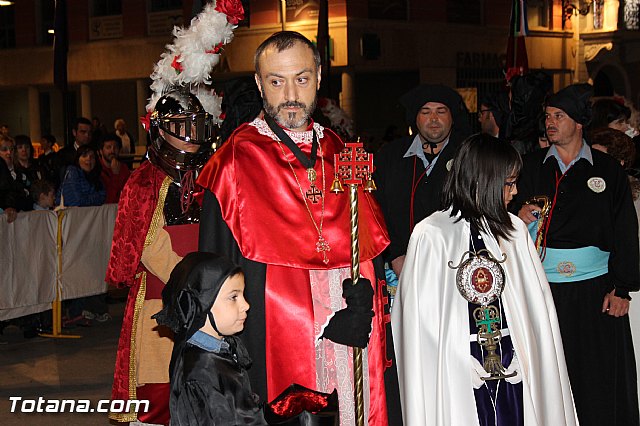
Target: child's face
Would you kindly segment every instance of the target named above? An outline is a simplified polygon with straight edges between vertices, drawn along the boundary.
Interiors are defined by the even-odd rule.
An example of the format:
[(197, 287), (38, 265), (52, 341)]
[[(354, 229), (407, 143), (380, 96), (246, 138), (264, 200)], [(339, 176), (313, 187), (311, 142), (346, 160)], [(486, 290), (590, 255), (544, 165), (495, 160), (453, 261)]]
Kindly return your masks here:
[(40, 194), (38, 203), (41, 207), (46, 208), (53, 208), (55, 203), (55, 196), (54, 191), (49, 191), (48, 193), (44, 194)]
[(243, 330), (248, 311), (250, 306), (245, 299), (243, 293), (245, 286), (243, 274), (240, 273), (227, 278), (223, 284), (217, 297), (211, 309), (218, 330), (224, 337), (238, 333)]

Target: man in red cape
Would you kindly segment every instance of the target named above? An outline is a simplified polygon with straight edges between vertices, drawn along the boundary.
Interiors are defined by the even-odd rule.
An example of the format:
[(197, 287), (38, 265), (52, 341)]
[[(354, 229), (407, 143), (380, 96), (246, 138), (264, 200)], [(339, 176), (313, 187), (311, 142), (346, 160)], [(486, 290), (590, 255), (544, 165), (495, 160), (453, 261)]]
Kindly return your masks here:
[(355, 287), (350, 282), (350, 242), (349, 197), (328, 192), (334, 177), (333, 157), (345, 146), (335, 133), (311, 121), (320, 82), (320, 57), (314, 45), (301, 34), (286, 31), (273, 35), (260, 45), (255, 56), (256, 80), (263, 99), (264, 114), (250, 123), (240, 126), (204, 168), (197, 182), (206, 189), (200, 231), (200, 250), (225, 254), (243, 267), (247, 283), (245, 295), (251, 307), (242, 337), (254, 362), (249, 371), (253, 390), (265, 400), (272, 400), (293, 382), (321, 392), (338, 391), (341, 426), (355, 424), (353, 386), (352, 346), (363, 347), (365, 418), (369, 425), (401, 425), (396, 371), (391, 362), (393, 349), (388, 322), (386, 286), (379, 256), (389, 243), (382, 216), (373, 196), (360, 192), (359, 229), (362, 278)]
[(157, 325), (151, 316), (162, 309), (161, 292), (173, 268), (187, 252), (196, 251), (200, 207), (194, 199), (194, 176), (211, 154), (211, 135), (192, 134), (189, 138), (185, 137), (185, 128), (198, 128), (194, 122), (198, 120), (212, 120), (193, 94), (175, 90), (161, 97), (151, 118), (151, 144), (149, 148), (149, 161), (142, 164), (131, 176), (124, 188), (119, 203), (106, 281), (114, 285), (122, 285), (130, 287), (118, 348), (112, 394), (112, 400), (150, 400), (149, 412), (110, 413), (110, 418), (123, 422), (137, 421), (155, 424), (169, 424), (169, 363), (173, 346), (172, 335), (168, 328)]

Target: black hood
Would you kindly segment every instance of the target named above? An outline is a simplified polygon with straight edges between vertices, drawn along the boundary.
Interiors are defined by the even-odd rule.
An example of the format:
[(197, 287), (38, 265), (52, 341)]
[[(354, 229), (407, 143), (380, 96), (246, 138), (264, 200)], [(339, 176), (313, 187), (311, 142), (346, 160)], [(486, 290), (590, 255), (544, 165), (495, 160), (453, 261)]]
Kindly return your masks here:
[(162, 292), (163, 309), (152, 317), (160, 324), (166, 326), (176, 334), (176, 340), (186, 340), (190, 337), (205, 324), (207, 317), (223, 284), (227, 278), (240, 272), (240, 268), (227, 258), (216, 254), (203, 252), (194, 252), (186, 255), (174, 268), (167, 283)]

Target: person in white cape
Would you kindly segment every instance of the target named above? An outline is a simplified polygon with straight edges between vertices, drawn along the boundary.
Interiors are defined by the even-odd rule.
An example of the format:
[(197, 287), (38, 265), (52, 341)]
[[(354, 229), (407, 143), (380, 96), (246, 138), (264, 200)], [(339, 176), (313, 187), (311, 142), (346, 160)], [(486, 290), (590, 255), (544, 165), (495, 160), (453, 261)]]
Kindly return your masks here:
[[(515, 149), (491, 136), (477, 134), (468, 139), (458, 148), (443, 190), (443, 210), (434, 213), (416, 226), (411, 237), (392, 313), (392, 323), (399, 378), (404, 424), (412, 426), (427, 425), (457, 426), (488, 425), (577, 425), (577, 421), (553, 299), (537, 253), (523, 222), (507, 212), (506, 206), (517, 191), (516, 182), (522, 163)], [(487, 360), (493, 349), (485, 341), (498, 338), (497, 352), (500, 361), (495, 369), (488, 368)], [(496, 308), (492, 321), (483, 321), (475, 314)], [(463, 261), (480, 259), (483, 266), (462, 271), (476, 263)], [(485, 299), (492, 293), (496, 300)]]

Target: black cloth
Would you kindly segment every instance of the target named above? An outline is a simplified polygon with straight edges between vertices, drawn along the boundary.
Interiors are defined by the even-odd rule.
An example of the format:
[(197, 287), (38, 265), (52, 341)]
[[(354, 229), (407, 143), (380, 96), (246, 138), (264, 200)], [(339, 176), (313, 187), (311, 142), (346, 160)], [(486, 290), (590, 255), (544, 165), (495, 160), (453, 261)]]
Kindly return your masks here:
[(18, 211), (29, 211), (33, 209), (33, 202), (28, 191), (27, 186), (28, 179), (27, 175), (19, 171), (15, 170), (13, 175), (4, 160), (0, 160), (0, 209), (14, 208)]
[(640, 424), (638, 407), (637, 376), (634, 351), (628, 315), (616, 318), (601, 312), (603, 300), (610, 287), (609, 275), (604, 275), (593, 279), (570, 283), (551, 283), (550, 285), (556, 307), (570, 381), (580, 426), (631, 426)]
[(369, 280), (365, 278), (360, 278), (357, 284), (353, 286), (353, 280), (350, 278), (344, 280), (342, 284), (343, 292), (342, 296), (345, 298), (347, 307), (336, 312), (327, 325), (322, 336), (334, 342), (354, 347), (366, 348), (369, 341), (369, 336), (372, 330), (371, 321), (374, 316), (373, 307), (373, 302), (374, 292)]
[(227, 278), (240, 271), (236, 265), (224, 256), (206, 252), (193, 252), (186, 255), (174, 268), (167, 283), (162, 291), (163, 309), (152, 317), (160, 324), (169, 327), (176, 335), (174, 339), (174, 349), (185, 342), (197, 331), (203, 326), (221, 288)]
[[(213, 193), (205, 190), (199, 233), (199, 250), (212, 252), (223, 253), (242, 268), (247, 284), (245, 288), (245, 298), (251, 307), (249, 314), (245, 323), (245, 330), (239, 335), (251, 355), (253, 363), (249, 373), (252, 388), (263, 400), (267, 401), (266, 355), (265, 351), (266, 343), (265, 302), (266, 264), (253, 261), (243, 257), (238, 245), (222, 216), (219, 202)], [(402, 426), (401, 413), (397, 375), (390, 324), (387, 324), (387, 359), (393, 360), (392, 366), (386, 369), (384, 375), (385, 380), (388, 415), (394, 425)], [(377, 278), (384, 279), (384, 271), (381, 258), (377, 258), (373, 261)]]
[(178, 381), (182, 384), (178, 390), (172, 387), (171, 402), (171, 425), (189, 426), (196, 425), (218, 425), (222, 426), (239, 425), (267, 425), (263, 417), (258, 398), (251, 390), (247, 371), (236, 362), (234, 355), (229, 349), (224, 349), (219, 353), (209, 352), (198, 347), (187, 344), (182, 356), (184, 361), (182, 371), (172, 371), (171, 383), (176, 379), (176, 375), (182, 376)]
[(18, 194), (15, 191), (12, 185), (13, 179), (7, 166), (5, 160), (0, 160), (0, 208), (3, 209), (12, 208), (16, 208), (16, 198)]
[[(585, 159), (578, 160), (567, 172), (558, 185), (558, 193), (547, 236), (547, 247), (565, 249), (593, 246), (610, 253), (608, 274), (584, 281), (550, 284), (558, 316), (568, 370), (580, 425), (638, 425), (637, 373), (628, 315), (616, 318), (601, 312), (605, 294), (615, 288), (618, 297), (628, 297), (628, 292), (640, 289), (638, 249), (638, 226), (627, 177), (618, 163), (612, 157), (592, 149), (593, 166)], [(518, 194), (509, 207), (515, 214), (527, 199), (535, 195), (548, 195), (552, 201), (556, 190), (556, 176), (561, 176), (555, 156), (542, 163), (548, 149), (526, 155), (518, 186)], [(589, 189), (588, 180), (594, 177), (602, 178), (607, 186), (599, 193)]]
[(590, 84), (582, 83), (580, 84), (573, 84), (566, 87), (550, 97), (545, 104), (548, 106), (558, 108), (562, 110), (575, 121), (585, 126), (590, 123), (592, 114), (591, 107), (591, 98), (593, 95), (593, 88)]
[(510, 110), (508, 116), (500, 125), (500, 139), (508, 141), (515, 147), (522, 156), (539, 148), (540, 123), (544, 121), (544, 102), (546, 98), (553, 89), (553, 79), (543, 71), (535, 71), (522, 76), (515, 76), (511, 81), (511, 91)]
[(57, 183), (60, 184), (65, 181), (64, 180), (67, 167), (74, 164), (77, 149), (76, 151), (75, 145), (72, 143), (65, 146), (58, 151), (52, 161), (53, 168), (57, 177)]
[[(468, 114), (466, 106), (462, 98), (458, 92), (447, 86), (439, 84), (424, 84), (414, 88), (402, 96), (399, 100), (400, 104), (405, 108), (407, 122), (415, 129), (416, 117), (422, 106), (428, 102), (435, 102), (444, 104), (448, 107), (455, 121), (458, 116), (466, 116)], [(468, 125), (468, 123), (458, 123), (459, 126), (464, 125)]]
[[(405, 254), (413, 226), (434, 212), (441, 209), (441, 198), (443, 183), (448, 172), (447, 164), (453, 157), (458, 146), (469, 134), (452, 131), (449, 141), (441, 152), (435, 165), (428, 176), (424, 175), (418, 180), (425, 170), (423, 163), (417, 156), (404, 157), (415, 136), (408, 136), (387, 144), (374, 156), (375, 168), (373, 177), (378, 189), (374, 194), (381, 207), (387, 226), (391, 243), (385, 252), (385, 260), (390, 261)], [(412, 186), (416, 186), (414, 201), (414, 223), (410, 224), (410, 209), (412, 194)]]
[[(622, 168), (612, 157), (592, 148), (593, 166), (585, 159), (578, 160), (567, 172), (558, 185), (558, 193), (547, 236), (547, 248), (568, 249), (593, 246), (610, 253), (609, 263), (610, 289), (616, 288), (616, 295), (627, 298), (629, 291), (638, 291), (640, 284), (638, 241), (638, 224), (627, 176)], [(562, 176), (555, 156), (542, 163), (549, 148), (526, 155), (518, 184), (518, 193), (509, 207), (511, 211), (517, 214), (525, 201), (536, 195), (546, 195), (552, 201), (555, 193), (556, 177)], [(602, 178), (607, 186), (603, 192), (597, 193), (589, 188), (588, 181), (592, 178)]]
[(39, 160), (32, 159), (29, 167), (24, 167), (17, 163), (15, 164), (15, 168), (16, 172), (22, 173), (27, 177), (26, 184), (27, 190), (35, 182), (39, 180), (46, 179), (47, 176), (44, 170), (40, 165)]
[(57, 153), (51, 152), (48, 154), (39, 156), (37, 160), (39, 163), (40, 169), (43, 173), (43, 179), (51, 182), (54, 186), (56, 191), (60, 183), (58, 173), (56, 169), (56, 159)]

